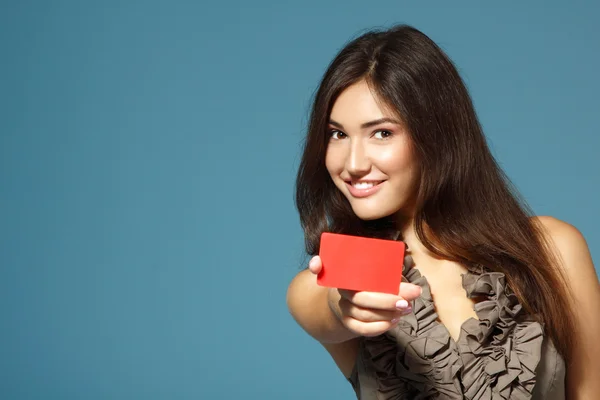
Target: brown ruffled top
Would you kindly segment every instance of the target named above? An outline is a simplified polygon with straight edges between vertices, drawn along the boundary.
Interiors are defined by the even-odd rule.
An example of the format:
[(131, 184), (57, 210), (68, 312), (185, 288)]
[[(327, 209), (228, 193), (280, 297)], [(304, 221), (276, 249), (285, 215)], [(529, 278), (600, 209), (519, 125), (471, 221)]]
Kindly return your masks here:
[(485, 299), (474, 306), (477, 317), (464, 322), (457, 342), (452, 338), (445, 326), (438, 321), (428, 282), (413, 265), (412, 258), (406, 255), (403, 270), (403, 280), (421, 286), (423, 290), (422, 295), (413, 301), (411, 314), (405, 316), (397, 326), (382, 335), (362, 338), (358, 358), (350, 380), (360, 400), (422, 399), (564, 399), (564, 363), (552, 345), (544, 339), (542, 326), (527, 315), (506, 283), (505, 276), (498, 272), (487, 272), (482, 268), (480, 272), (470, 271), (463, 275), (462, 283), (468, 297), (481, 297)]

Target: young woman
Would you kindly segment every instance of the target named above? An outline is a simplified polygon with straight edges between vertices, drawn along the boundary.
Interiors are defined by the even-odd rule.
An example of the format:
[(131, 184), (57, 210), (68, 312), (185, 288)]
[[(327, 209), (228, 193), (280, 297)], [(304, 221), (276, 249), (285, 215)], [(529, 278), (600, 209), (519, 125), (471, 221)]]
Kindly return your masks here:
[[(296, 200), (311, 260), (308, 268), (297, 275), (288, 288), (287, 305), (300, 326), (325, 347), (361, 399), (593, 399), (600, 393), (600, 287), (587, 244), (577, 228), (551, 217), (533, 217), (491, 155), (465, 85), (448, 57), (425, 35), (409, 26), (398, 26), (386, 31), (370, 32), (350, 42), (334, 59), (324, 76), (315, 97), (305, 147), (298, 174)], [(408, 248), (398, 295), (324, 288), (315, 283), (322, 264), (318, 255), (320, 233), (325, 231), (404, 241)]]

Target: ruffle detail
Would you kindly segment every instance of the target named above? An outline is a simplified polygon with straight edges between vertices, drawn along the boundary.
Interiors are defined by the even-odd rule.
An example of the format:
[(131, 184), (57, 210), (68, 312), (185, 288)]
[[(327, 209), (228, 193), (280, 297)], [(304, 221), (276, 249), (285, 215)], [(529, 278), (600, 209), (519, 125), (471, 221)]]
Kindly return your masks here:
[(526, 317), (516, 297), (507, 286), (504, 275), (497, 272), (476, 273), (471, 270), (463, 275), (463, 286), (469, 298), (484, 296), (486, 300), (477, 303), (474, 308), (478, 318), (471, 318), (463, 323), (459, 339), (454, 342), (445, 326), (439, 322), (427, 280), (413, 266), (411, 257), (406, 256), (403, 270), (403, 281), (419, 285), (423, 290), (422, 295), (412, 302), (413, 312), (402, 319), (398, 326), (382, 335), (375, 337), (363, 338), (363, 357), (368, 370), (374, 371), (378, 387), (377, 400), (438, 398), (443, 399), (530, 399), (535, 385), (535, 371), (540, 360), (543, 332), (540, 324)]
[(403, 399), (426, 399), (439, 397), (445, 399), (463, 399), (458, 372), (461, 367), (461, 361), (455, 344), (445, 327), (437, 322), (437, 316), (428, 283), (418, 270), (412, 268), (412, 259), (406, 257), (403, 270), (403, 281), (419, 285), (423, 290), (422, 295), (412, 302), (412, 313), (403, 317), (397, 327), (380, 336), (372, 338), (365, 338), (365, 358), (376, 374), (378, 386), (378, 400)]
[(507, 287), (504, 274), (496, 272), (490, 272), (477, 275), (469, 273), (463, 275), (463, 285), (469, 298), (484, 296), (488, 299), (476, 304), (474, 308), (478, 318), (466, 321), (461, 328), (461, 334), (458, 342), (459, 352), (463, 363), (462, 380), (465, 399), (530, 399), (535, 385), (535, 371), (540, 360), (543, 337), (543, 332), (541, 324), (526, 317), (514, 293)]
[(367, 370), (374, 371), (378, 387), (377, 396), (377, 400), (396, 400), (418, 398), (419, 392), (400, 376), (396, 372), (397, 364), (397, 360), (400, 355), (401, 351), (397, 343), (392, 336), (386, 334), (375, 337), (364, 338), (364, 351), (365, 365)]

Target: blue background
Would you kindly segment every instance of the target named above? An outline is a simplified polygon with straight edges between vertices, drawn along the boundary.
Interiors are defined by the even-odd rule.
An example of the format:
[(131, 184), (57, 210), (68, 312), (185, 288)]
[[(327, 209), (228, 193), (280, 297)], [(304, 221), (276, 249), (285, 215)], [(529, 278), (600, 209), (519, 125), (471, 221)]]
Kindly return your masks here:
[(311, 95), (331, 58), (346, 42), (368, 28), (408, 22), (428, 34), (453, 58), (469, 87), (494, 154), (537, 213), (554, 216), (576, 225), (585, 235), (597, 264), (600, 250), (598, 94), (600, 90), (599, 2), (512, 1), (480, 6), (480, 2), (364, 1), (263, 2), (119, 1), (94, 2), (2, 1), (0, 16), (0, 399), (265, 399), (350, 399), (353, 392), (324, 350), (295, 324), (285, 308), (286, 285), (305, 263), (302, 234), (293, 202), (293, 187)]

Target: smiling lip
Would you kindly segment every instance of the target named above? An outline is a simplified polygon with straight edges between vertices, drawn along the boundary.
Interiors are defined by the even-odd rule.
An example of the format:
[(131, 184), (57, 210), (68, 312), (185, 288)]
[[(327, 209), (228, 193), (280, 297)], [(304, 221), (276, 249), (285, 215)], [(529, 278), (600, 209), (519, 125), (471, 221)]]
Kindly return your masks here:
[(383, 181), (379, 181), (371, 187), (364, 189), (358, 189), (348, 182), (345, 182), (346, 185), (351, 195), (356, 198), (362, 198), (370, 196), (375, 193), (381, 188), (381, 183), (382, 185)]

